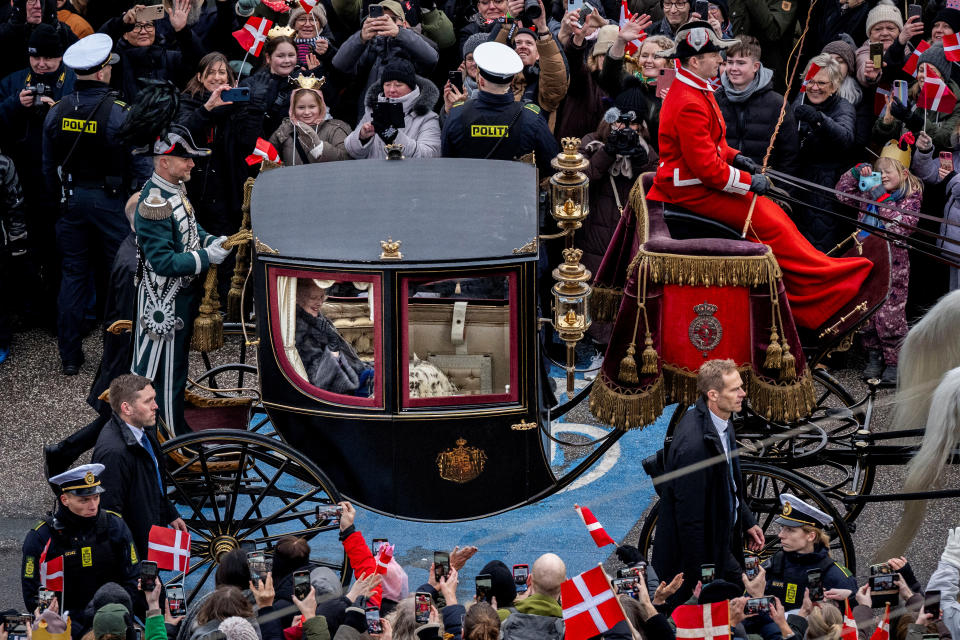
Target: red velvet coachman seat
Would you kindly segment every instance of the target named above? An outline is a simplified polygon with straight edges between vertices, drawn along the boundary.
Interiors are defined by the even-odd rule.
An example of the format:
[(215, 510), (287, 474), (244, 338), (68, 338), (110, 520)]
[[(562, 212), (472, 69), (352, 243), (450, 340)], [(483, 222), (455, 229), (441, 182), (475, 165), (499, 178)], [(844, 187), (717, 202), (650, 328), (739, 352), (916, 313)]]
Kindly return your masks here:
[(815, 404), (814, 387), (784, 291), (779, 265), (768, 246), (746, 241), (715, 238), (673, 239), (664, 220), (663, 203), (645, 200), (644, 189), (653, 181), (650, 173), (637, 181), (613, 239), (596, 276), (593, 296), (595, 319), (615, 321), (604, 363), (591, 392), (590, 409), (600, 420), (625, 430), (651, 424), (668, 403), (696, 401), (696, 370), (705, 359), (733, 358), (741, 372), (752, 409), (769, 420), (790, 421), (810, 416)]

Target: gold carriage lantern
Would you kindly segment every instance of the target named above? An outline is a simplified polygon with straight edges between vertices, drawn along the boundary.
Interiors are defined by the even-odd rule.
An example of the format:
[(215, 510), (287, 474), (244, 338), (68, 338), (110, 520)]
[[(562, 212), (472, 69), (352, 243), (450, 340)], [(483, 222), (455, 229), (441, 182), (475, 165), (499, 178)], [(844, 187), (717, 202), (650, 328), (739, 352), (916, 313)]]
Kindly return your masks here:
[(558, 171), (549, 178), (552, 204), (551, 214), (568, 239), (567, 246), (572, 246), (572, 233), (579, 228), (589, 213), (589, 179), (583, 171), (589, 166), (589, 162), (578, 150), (580, 139), (567, 137), (562, 139), (563, 150), (551, 162), (551, 166)]
[(589, 213), (589, 179), (583, 171), (590, 163), (578, 152), (580, 138), (562, 138), (563, 151), (550, 162), (557, 171), (550, 179), (552, 214), (562, 232), (542, 239), (565, 237), (566, 247), (563, 251), (564, 262), (553, 271), (552, 275), (556, 283), (552, 289), (554, 300), (554, 312), (551, 321), (561, 340), (566, 343), (566, 377), (568, 394), (573, 394), (575, 371), (575, 344), (580, 341), (591, 324), (589, 309), (589, 300), (592, 290), (588, 282), (593, 276), (580, 262), (583, 252), (574, 247), (574, 232), (581, 227), (583, 221)]

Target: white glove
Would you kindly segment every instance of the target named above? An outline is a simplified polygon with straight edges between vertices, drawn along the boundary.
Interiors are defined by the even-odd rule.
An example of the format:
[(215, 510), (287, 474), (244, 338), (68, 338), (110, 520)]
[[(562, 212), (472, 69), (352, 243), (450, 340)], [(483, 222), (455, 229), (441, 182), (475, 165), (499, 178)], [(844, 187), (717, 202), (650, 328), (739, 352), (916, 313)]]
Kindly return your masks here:
[(230, 249), (225, 249), (221, 246), (226, 239), (226, 236), (219, 237), (205, 249), (210, 263), (218, 265), (222, 263), (230, 253)]
[(941, 561), (950, 564), (959, 569), (960, 569), (960, 526), (948, 531), (948, 537), (947, 542), (941, 557)]

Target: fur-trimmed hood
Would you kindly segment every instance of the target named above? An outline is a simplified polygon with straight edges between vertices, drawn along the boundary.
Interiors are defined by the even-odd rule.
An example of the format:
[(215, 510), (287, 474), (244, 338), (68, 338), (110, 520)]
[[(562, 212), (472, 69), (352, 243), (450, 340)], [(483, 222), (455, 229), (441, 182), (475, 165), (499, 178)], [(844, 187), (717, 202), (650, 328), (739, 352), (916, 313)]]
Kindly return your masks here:
[[(439, 90), (433, 82), (417, 74), (416, 83), (420, 93), (411, 104), (406, 104), (404, 98), (399, 99), (404, 103), (404, 110), (405, 114), (412, 112), (417, 116), (422, 116), (431, 111), (438, 101), (440, 96)], [(365, 105), (368, 109), (372, 110), (376, 104), (379, 96), (382, 95), (382, 84), (378, 82), (371, 85), (366, 92)]]

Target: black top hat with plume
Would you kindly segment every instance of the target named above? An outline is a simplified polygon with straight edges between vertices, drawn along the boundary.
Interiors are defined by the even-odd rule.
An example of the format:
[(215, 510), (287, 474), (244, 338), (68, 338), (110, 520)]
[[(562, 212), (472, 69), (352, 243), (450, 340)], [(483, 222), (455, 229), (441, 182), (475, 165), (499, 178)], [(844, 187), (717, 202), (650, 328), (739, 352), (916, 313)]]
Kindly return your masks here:
[(144, 80), (146, 86), (138, 95), (118, 133), (119, 139), (132, 146), (136, 155), (171, 156), (197, 158), (210, 156), (211, 150), (197, 146), (187, 128), (173, 122), (179, 108), (179, 90), (170, 81)]

